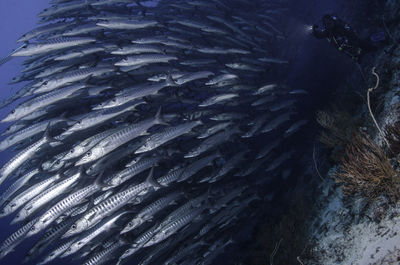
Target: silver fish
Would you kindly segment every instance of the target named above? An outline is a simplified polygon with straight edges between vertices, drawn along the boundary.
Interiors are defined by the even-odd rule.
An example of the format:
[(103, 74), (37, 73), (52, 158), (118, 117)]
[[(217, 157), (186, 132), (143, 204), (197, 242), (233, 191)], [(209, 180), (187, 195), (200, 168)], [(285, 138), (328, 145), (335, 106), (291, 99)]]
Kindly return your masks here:
[(43, 229), (49, 225), (62, 214), (69, 209), (77, 205), (100, 189), (102, 185), (98, 182), (93, 183), (95, 184), (91, 184), (69, 195), (57, 203), (48, 210), (41, 216), (40, 216), (35, 224), (31, 228), (27, 235), (28, 236), (36, 234), (43, 230)]
[(119, 192), (100, 203), (91, 209), (87, 212), (71, 226), (69, 230), (65, 233), (64, 237), (68, 237), (74, 235), (92, 227), (106, 216), (116, 211), (128, 203), (146, 189), (159, 186), (153, 179), (153, 170), (151, 170), (147, 179), (145, 182), (135, 185), (131, 186), (126, 189)]
[(91, 149), (79, 160), (74, 165), (80, 165), (88, 163), (93, 161), (109, 153), (124, 144), (139, 136), (147, 134), (147, 130), (153, 126), (157, 124), (165, 124), (161, 116), (161, 110), (160, 108), (154, 118), (147, 119), (138, 123), (133, 124), (125, 127), (121, 129), (110, 135), (102, 140)]
[(150, 151), (171, 140), (175, 138), (185, 134), (189, 132), (194, 128), (199, 125), (204, 124), (200, 121), (195, 121), (186, 123), (173, 127), (169, 127), (158, 133), (156, 133), (148, 137), (145, 142), (140, 148), (135, 151), (135, 154), (137, 154)]
[(48, 131), (46, 131), (44, 136), (39, 140), (18, 153), (4, 165), (3, 166), (0, 170), (0, 184), (5, 181), (10, 174), (14, 172), (24, 163), (28, 160), (31, 159), (34, 154), (45, 144), (50, 141), (49, 140)]
[(58, 50), (72, 47), (86, 44), (95, 42), (96, 40), (93, 38), (84, 37), (86, 38), (67, 38), (55, 39), (50, 41), (34, 43), (29, 44), (12, 54), (12, 56), (29, 56), (48, 53), (54, 51)]
[[(33, 199), (24, 206), (11, 223), (15, 223), (22, 220), (26, 218), (34, 212), (39, 209), (48, 202), (57, 197), (61, 193), (62, 193), (71, 187), (81, 176), (81, 172), (78, 172), (54, 185), (47, 189), (42, 193), (33, 198)], [(32, 233), (35, 231), (33, 229)]]
[(130, 56), (122, 60), (115, 63), (114, 65), (117, 66), (139, 66), (141, 67), (145, 65), (157, 63), (167, 63), (172, 60), (176, 60), (179, 59), (175, 56), (159, 54), (147, 54), (145, 55), (144, 54), (140, 55)]
[(154, 215), (159, 211), (166, 207), (172, 203), (173, 203), (179, 198), (180, 194), (178, 193), (171, 193), (166, 196), (159, 199), (155, 201), (148, 205), (144, 208), (129, 222), (127, 224), (121, 232), (120, 231), (121, 234), (126, 233), (136, 228), (145, 222), (151, 221)]

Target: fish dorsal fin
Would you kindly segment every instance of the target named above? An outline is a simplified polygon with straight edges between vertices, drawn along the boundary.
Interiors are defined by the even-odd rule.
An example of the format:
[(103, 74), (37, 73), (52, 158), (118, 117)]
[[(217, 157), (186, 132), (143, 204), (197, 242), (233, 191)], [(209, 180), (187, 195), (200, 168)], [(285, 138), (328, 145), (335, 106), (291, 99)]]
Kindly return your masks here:
[(146, 180), (146, 182), (155, 188), (160, 188), (164, 187), (155, 180), (153, 174), (154, 176), (154, 167), (152, 167)]

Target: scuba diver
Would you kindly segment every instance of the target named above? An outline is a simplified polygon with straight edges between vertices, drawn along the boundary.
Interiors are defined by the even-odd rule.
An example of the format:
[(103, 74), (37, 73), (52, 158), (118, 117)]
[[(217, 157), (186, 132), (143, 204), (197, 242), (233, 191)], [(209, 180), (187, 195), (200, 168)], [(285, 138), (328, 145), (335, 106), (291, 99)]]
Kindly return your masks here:
[(358, 63), (366, 53), (377, 50), (377, 48), (374, 44), (367, 40), (363, 40), (359, 37), (357, 35), (350, 25), (346, 23), (335, 15), (324, 15), (322, 19), (324, 29), (320, 29), (318, 25), (312, 25), (312, 32), (315, 37), (319, 39), (326, 39), (334, 46), (339, 50), (350, 56), (354, 60)]

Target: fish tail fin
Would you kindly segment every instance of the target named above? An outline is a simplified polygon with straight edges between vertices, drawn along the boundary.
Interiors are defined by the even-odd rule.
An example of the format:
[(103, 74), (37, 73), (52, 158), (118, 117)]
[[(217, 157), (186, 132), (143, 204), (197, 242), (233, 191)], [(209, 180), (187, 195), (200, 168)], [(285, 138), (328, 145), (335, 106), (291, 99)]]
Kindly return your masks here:
[(197, 126), (205, 124), (200, 120), (197, 120), (196, 123)]
[(159, 107), (155, 116), (156, 124), (165, 125), (169, 126), (167, 125), (169, 125), (163, 118), (161, 114), (161, 107)]
[(154, 175), (154, 167), (152, 167), (146, 180), (147, 184), (148, 183), (155, 188), (162, 188), (163, 186), (158, 183), (154, 178), (153, 173)]
[(44, 138), (46, 142), (50, 144), (51, 143), (60, 142), (60, 141), (55, 139), (51, 136), (50, 135), (49, 130), (50, 132), (51, 124), (51, 120), (47, 125), (47, 126), (43, 135), (43, 139)]
[(168, 86), (178, 86), (178, 85), (173, 79), (171, 73), (168, 73), (167, 75), (166, 82)]

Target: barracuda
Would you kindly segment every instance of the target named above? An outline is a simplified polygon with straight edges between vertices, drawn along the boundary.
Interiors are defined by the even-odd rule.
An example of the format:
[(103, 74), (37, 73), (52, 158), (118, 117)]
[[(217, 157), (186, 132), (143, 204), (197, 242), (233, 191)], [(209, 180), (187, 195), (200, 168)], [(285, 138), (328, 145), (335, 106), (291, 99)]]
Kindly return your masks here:
[[(260, 218), (270, 203), (256, 202), (257, 194), (268, 193), (268, 201), (277, 199), (279, 194), (270, 183), (281, 177), (293, 184), (298, 174), (291, 166), (296, 141), (286, 138), (296, 132), (303, 124), (293, 108), (300, 101), (294, 101), (300, 92), (281, 83), (287, 69), (281, 28), (276, 24), (286, 17), (283, 1), (207, 0), (170, 1), (120, 0), (51, 0), (49, 7), (41, 12), (39, 23), (47, 23), (21, 36), (22, 45), (1, 60), (2, 64), (18, 56), (27, 56), (20, 71), (10, 74), (10, 84), (21, 85), (13, 95), (0, 101), (0, 107), (7, 107), (3, 122), (14, 122), (3, 133), (0, 149), (15, 155), (0, 168), (2, 217), (19, 210), (13, 222), (24, 220), (15, 226), (4, 226), (8, 237), (0, 249), (0, 259), (24, 239), (37, 241), (22, 261), (37, 264), (64, 262), (86, 264), (137, 263), (140, 259), (142, 264), (209, 264), (229, 243), (242, 223)], [(226, 255), (225, 263), (229, 263), (243, 252)], [(15, 262), (23, 251), (22, 247), (16, 249)]]
[(152, 187), (157, 188), (160, 186), (153, 179), (153, 168), (150, 172), (148, 177), (145, 182), (132, 186), (114, 195), (100, 203), (96, 206), (92, 208), (82, 216), (82, 218), (78, 219), (65, 234), (64, 237), (68, 237), (74, 235), (92, 227), (106, 216), (111, 214), (119, 209), (128, 203), (142, 192), (147, 189)]
[(153, 126), (159, 124), (165, 124), (161, 116), (161, 110), (160, 108), (154, 118), (151, 118), (138, 123), (133, 124), (125, 127), (119, 130), (105, 138), (96, 145), (85, 154), (75, 165), (80, 165), (88, 163), (100, 158), (109, 153), (118, 147), (128, 142), (137, 137), (147, 134), (147, 130)]
[(148, 137), (143, 145), (139, 149), (135, 151), (135, 154), (146, 152), (150, 151), (167, 142), (175, 138), (185, 134), (189, 132), (195, 127), (204, 124), (200, 121), (193, 121), (195, 122), (190, 122), (176, 126), (177, 127), (169, 127), (158, 133), (152, 135)]
[(35, 197), (28, 203), (24, 206), (22, 210), (19, 212), (11, 223), (15, 223), (23, 220), (33, 213), (39, 209), (44, 205), (64, 192), (68, 189), (70, 189), (73, 184), (81, 177), (82, 173), (78, 172), (47, 189), (43, 192)]
[(10, 174), (14, 172), (23, 164), (28, 160), (32, 158), (35, 153), (45, 144), (49, 142), (49, 138), (47, 129), (45, 135), (39, 140), (28, 147), (21, 151), (17, 154), (11, 159), (1, 168), (0, 169), (0, 184), (5, 181)]
[(134, 218), (129, 221), (125, 227), (121, 230), (120, 234), (126, 233), (138, 227), (145, 222), (151, 221), (156, 213), (160, 211), (171, 204), (176, 202), (179, 197), (180, 197), (180, 193), (171, 193), (166, 196), (159, 199), (148, 205), (139, 212)]
[(16, 51), (12, 56), (29, 56), (43, 54), (58, 50), (64, 49), (85, 44), (92, 43), (96, 41), (94, 38), (62, 38), (60, 39), (55, 39), (50, 41), (34, 43), (29, 44)]
[[(30, 236), (38, 233), (49, 225), (56, 219), (66, 211), (71, 208), (79, 204), (93, 194), (99, 190), (102, 186), (99, 180), (92, 184), (87, 186), (69, 195), (65, 198), (60, 201), (44, 213), (31, 228), (27, 235)], [(60, 192), (61, 188), (54, 187), (53, 191), (56, 191)], [(83, 173), (78, 173), (79, 177)], [(66, 185), (70, 185), (69, 183)]]

